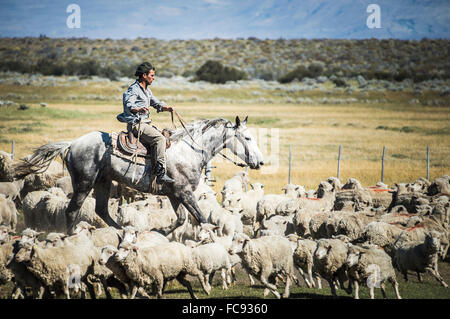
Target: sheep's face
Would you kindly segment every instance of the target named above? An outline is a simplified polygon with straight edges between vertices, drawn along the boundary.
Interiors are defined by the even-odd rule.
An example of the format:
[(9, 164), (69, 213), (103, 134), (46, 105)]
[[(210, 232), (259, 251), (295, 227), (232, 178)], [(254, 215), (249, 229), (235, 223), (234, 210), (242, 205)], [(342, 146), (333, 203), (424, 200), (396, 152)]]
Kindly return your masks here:
[(234, 216), (236, 216), (240, 218), (242, 216), (243, 210), (241, 207), (228, 207), (227, 210)]
[(218, 226), (208, 223), (202, 223), (201, 225), (201, 229), (197, 236), (198, 240), (201, 242), (205, 241), (206, 240), (212, 239), (212, 232), (213, 232), (219, 228)]
[(112, 257), (118, 252), (116, 248), (112, 246), (106, 246), (102, 248), (100, 257), (99, 262), (101, 265), (105, 265), (111, 257)]
[(316, 191), (318, 199), (319, 198), (321, 198), (325, 196), (325, 194), (334, 192), (333, 191), (333, 186), (327, 182), (323, 181), (319, 184), (317, 191)]
[(286, 186), (281, 189), (284, 191), (285, 195), (293, 197), (300, 197), (302, 190), (302, 188), (304, 192), (304, 188), (299, 185), (289, 184), (286, 185)]
[(440, 234), (434, 231), (432, 231), (426, 235), (426, 240), (424, 241), (427, 241), (429, 246), (433, 252), (437, 252), (439, 250), (440, 246)]
[(192, 240), (186, 240), (184, 244), (188, 247), (190, 248), (194, 248), (198, 246), (198, 243)]
[(33, 244), (27, 243), (17, 252), (14, 258), (17, 263), (29, 262), (31, 259), (34, 253), (34, 249), (35, 249)]
[(0, 226), (0, 244), (6, 242), (10, 240), (9, 232), (9, 228), (4, 226)]
[(27, 228), (21, 233), (21, 237), (19, 243), (20, 246), (23, 246), (27, 244), (32, 244), (34, 243), (37, 236), (43, 233), (44, 232), (39, 232), (39, 233), (29, 228)]
[(74, 234), (78, 234), (85, 233), (90, 236), (91, 232), (91, 231), (96, 229), (95, 227), (86, 222), (82, 221), (77, 224), (74, 231)]
[[(228, 209), (232, 207), (240, 207), (241, 205), (241, 194), (236, 194), (232, 192), (226, 192), (222, 191), (222, 198), (223, 198), (222, 202), (222, 206)], [(213, 199), (215, 200), (215, 196)]]
[(245, 244), (250, 238), (247, 236), (243, 234), (236, 234), (233, 239), (231, 247), (230, 246), (229, 253), (232, 254), (237, 254), (243, 251), (243, 248)]
[(345, 263), (348, 267), (352, 267), (354, 265), (358, 263), (360, 255), (358, 252), (354, 251), (348, 253)]
[(198, 235), (198, 237), (197, 235), (199, 241), (202, 242), (206, 240), (210, 239), (210, 232), (208, 230), (202, 229), (201, 230)]
[(138, 232), (131, 226), (126, 226), (124, 229), (124, 233), (123, 242), (132, 243), (136, 243), (137, 239)]
[(46, 248), (53, 247), (60, 247), (64, 246), (64, 240), (67, 236), (65, 234), (55, 233), (49, 233), (47, 236), (46, 240), (45, 238), (45, 246)]
[(115, 253), (115, 257), (118, 262), (122, 261), (130, 254), (132, 250), (137, 251), (137, 247), (130, 244), (125, 244), (127, 245), (123, 245), (119, 246), (117, 253)]
[(264, 184), (260, 184), (262, 183), (254, 182), (256, 183), (251, 184), (252, 189), (256, 191), (261, 190), (264, 188)]
[(317, 259), (321, 259), (325, 258), (331, 249), (331, 245), (330, 245), (327, 243), (320, 243), (318, 246), (317, 251), (316, 249), (315, 255)]

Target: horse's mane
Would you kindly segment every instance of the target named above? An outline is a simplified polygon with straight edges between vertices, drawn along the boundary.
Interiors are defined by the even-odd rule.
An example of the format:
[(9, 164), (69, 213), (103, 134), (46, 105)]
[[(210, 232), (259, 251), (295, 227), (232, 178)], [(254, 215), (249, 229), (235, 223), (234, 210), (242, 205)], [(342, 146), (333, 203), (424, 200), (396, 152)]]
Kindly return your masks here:
[(209, 128), (214, 127), (218, 127), (219, 125), (223, 125), (232, 124), (230, 121), (223, 118), (216, 118), (214, 119), (202, 119), (195, 121), (191, 122), (186, 125), (186, 130), (182, 127), (175, 129), (172, 133), (170, 138), (172, 142), (177, 142), (183, 138), (183, 137), (188, 135), (186, 131), (187, 130), (192, 137), (198, 132), (201, 132), (203, 135)]

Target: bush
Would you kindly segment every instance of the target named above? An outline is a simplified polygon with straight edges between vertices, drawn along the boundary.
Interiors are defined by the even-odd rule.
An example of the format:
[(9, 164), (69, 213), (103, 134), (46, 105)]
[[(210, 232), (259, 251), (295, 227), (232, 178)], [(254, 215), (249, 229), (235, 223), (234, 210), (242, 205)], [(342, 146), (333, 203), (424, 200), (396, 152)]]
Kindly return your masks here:
[(339, 78), (336, 78), (331, 81), (337, 86), (335, 87), (348, 87), (349, 85), (343, 80)]
[(63, 75), (64, 73), (64, 66), (61, 64), (49, 58), (44, 58), (40, 60), (35, 64), (34, 68), (34, 72), (38, 72), (44, 75)]
[(194, 80), (199, 82), (200, 80), (209, 82), (214, 83), (224, 83), (228, 81), (236, 81), (244, 79), (246, 77), (244, 72), (231, 67), (226, 67), (222, 65), (219, 61), (214, 61), (210, 60), (205, 63), (195, 72), (196, 76)]
[(313, 62), (307, 67), (301, 65), (292, 71), (281, 77), (277, 80), (281, 83), (287, 83), (291, 82), (295, 79), (299, 80), (300, 81), (304, 78), (306, 77), (311, 78), (315, 78), (321, 75), (324, 71), (324, 66), (325, 66), (323, 62)]
[(292, 71), (283, 76), (278, 79), (278, 82), (283, 83), (289, 83), (293, 81), (295, 79), (297, 79), (301, 81), (304, 77), (308, 77), (308, 72), (305, 66), (301, 65)]

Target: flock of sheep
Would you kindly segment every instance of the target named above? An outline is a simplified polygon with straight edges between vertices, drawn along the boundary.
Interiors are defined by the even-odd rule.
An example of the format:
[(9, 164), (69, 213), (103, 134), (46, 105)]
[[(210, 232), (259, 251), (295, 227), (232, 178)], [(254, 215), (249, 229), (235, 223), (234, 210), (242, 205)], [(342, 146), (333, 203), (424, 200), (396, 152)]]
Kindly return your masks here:
[[(14, 181), (10, 178), (12, 163), (7, 153), (0, 152), (0, 286), (13, 280), (14, 288), (11, 298), (48, 298), (63, 295), (69, 298), (79, 294), (84, 298), (87, 291), (92, 299), (103, 292), (111, 299), (111, 288), (116, 288), (122, 298), (149, 297), (150, 292), (161, 298), (167, 281), (175, 279), (187, 289), (192, 298), (196, 298), (190, 281), (197, 279), (208, 296), (213, 288), (213, 276), (218, 271), (221, 275), (221, 289), (228, 289), (236, 280), (235, 268), (239, 263), (247, 273), (251, 284), (257, 279), (264, 285), (264, 296), (271, 293), (277, 298), (281, 298), (277, 285), (284, 285), (283, 299), (289, 297), (291, 283), (300, 284), (299, 274), (309, 288), (322, 289), (322, 278), (329, 283), (334, 297), (338, 287), (359, 298), (359, 285), (369, 286), (370, 297), (374, 299), (374, 288), (380, 288), (385, 298), (385, 282), (392, 283), (397, 298), (401, 298), (394, 268), (399, 270), (407, 281), (407, 271), (417, 272), (420, 281), (422, 273), (430, 273), (442, 286), (448, 287), (438, 272), (438, 258), (445, 259), (449, 244), (450, 178), (446, 175), (431, 182), (422, 178), (412, 183), (395, 185), (391, 188), (379, 182), (376, 187), (362, 187), (360, 182), (351, 177), (344, 185), (334, 176), (320, 183), (316, 190), (307, 190), (301, 185), (288, 184), (283, 188), (284, 194), (264, 194), (264, 185), (250, 181), (247, 172), (241, 171), (225, 182), (221, 194), (222, 204), (218, 202), (216, 193), (203, 179), (195, 192), (200, 207), (209, 223), (199, 225), (191, 218), (167, 237), (157, 231), (172, 225), (177, 217), (166, 197), (138, 193), (126, 187), (115, 184), (109, 204), (110, 215), (122, 228), (109, 227), (94, 213), (95, 201), (91, 196), (86, 201), (79, 215), (75, 235), (65, 235), (65, 210), (72, 192), (70, 177), (64, 175), (61, 165), (54, 161), (47, 172), (28, 175), (24, 180)], [(17, 206), (21, 208), (26, 229), (16, 236)], [(246, 192), (247, 185), (253, 188)]]

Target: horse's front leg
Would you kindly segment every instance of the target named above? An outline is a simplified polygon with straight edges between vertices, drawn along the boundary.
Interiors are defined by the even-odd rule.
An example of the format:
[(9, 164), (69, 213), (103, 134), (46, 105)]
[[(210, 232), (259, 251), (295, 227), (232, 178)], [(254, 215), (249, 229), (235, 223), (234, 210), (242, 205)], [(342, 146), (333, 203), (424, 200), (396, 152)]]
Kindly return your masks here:
[(194, 217), (198, 224), (204, 223), (208, 223), (202, 212), (196, 200), (193, 192), (192, 191), (188, 191), (181, 194), (180, 200), (181, 202), (191, 214)]
[(187, 191), (178, 196), (173, 195), (168, 196), (174, 210), (177, 216), (177, 220), (174, 224), (164, 229), (158, 229), (166, 236), (173, 232), (174, 230), (183, 225), (187, 217), (184, 210), (178, 208), (181, 203), (191, 214), (195, 218), (198, 223), (207, 223), (207, 222), (200, 209), (195, 199), (194, 195), (192, 191)]

